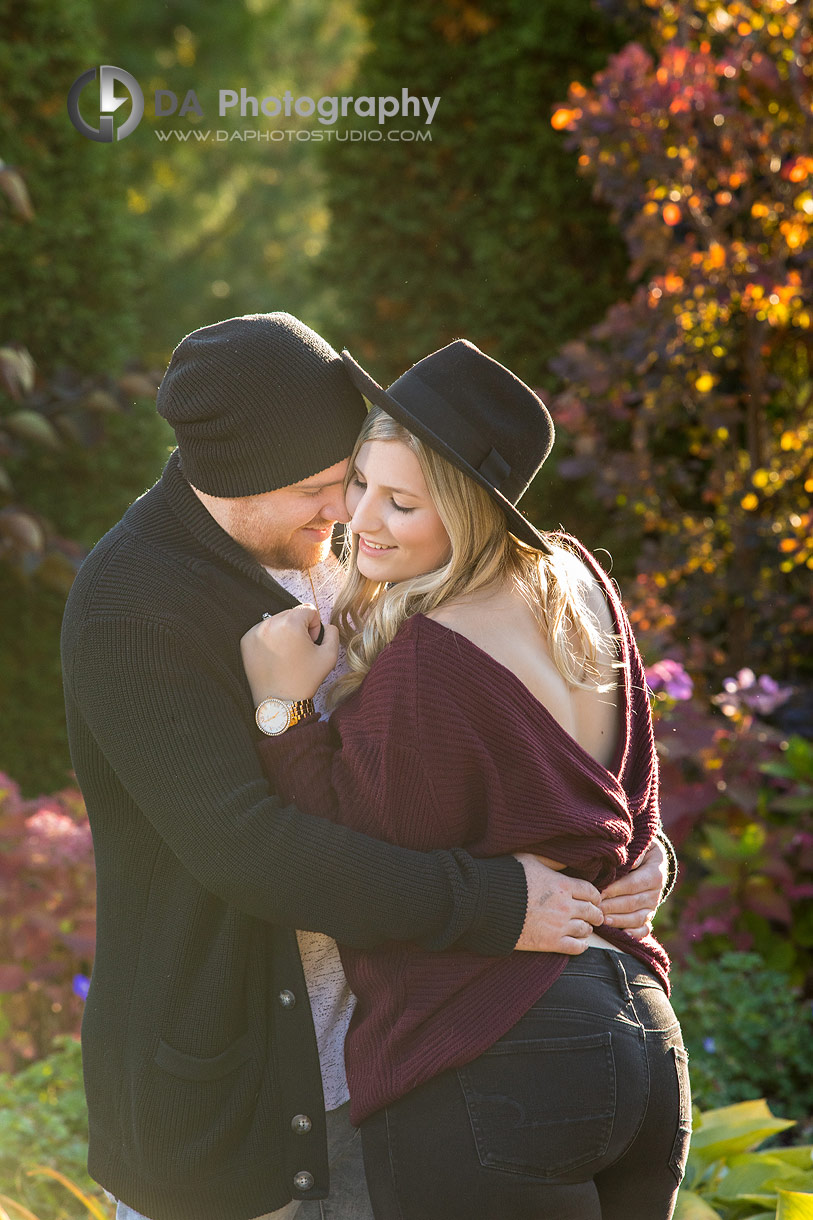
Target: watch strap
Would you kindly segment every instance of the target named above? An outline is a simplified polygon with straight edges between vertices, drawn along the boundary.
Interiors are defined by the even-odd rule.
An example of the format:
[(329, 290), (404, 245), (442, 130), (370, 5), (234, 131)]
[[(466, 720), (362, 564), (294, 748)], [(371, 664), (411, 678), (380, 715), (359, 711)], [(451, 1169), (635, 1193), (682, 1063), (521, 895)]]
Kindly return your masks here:
[(303, 700), (289, 701), (283, 701), (289, 704), (290, 712), (288, 728), (291, 727), (310, 716), (315, 714), (315, 707), (313, 698), (308, 698)]

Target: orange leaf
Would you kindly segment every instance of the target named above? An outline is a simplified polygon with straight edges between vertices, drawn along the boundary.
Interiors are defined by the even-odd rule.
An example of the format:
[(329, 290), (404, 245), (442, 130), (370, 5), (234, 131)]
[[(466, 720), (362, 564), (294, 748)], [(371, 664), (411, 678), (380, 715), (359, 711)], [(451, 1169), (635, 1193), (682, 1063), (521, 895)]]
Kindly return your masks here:
[(583, 112), (580, 108), (569, 109), (567, 108), (559, 108), (554, 113), (551, 119), (551, 125), (556, 130), (564, 130), (581, 117)]

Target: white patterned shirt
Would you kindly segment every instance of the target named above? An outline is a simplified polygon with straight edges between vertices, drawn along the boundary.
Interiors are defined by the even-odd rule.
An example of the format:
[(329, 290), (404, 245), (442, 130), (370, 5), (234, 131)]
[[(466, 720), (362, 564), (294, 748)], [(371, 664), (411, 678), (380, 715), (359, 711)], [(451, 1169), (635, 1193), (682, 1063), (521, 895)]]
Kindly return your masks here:
[[(330, 1111), (344, 1104), (349, 1098), (344, 1061), (344, 1041), (356, 1001), (348, 986), (335, 940), (320, 932), (296, 931), (315, 1028), (326, 1109)], [(331, 551), (326, 560), (310, 569), (322, 623), (329, 624), (334, 600), (341, 585), (342, 575), (338, 559)], [(314, 595), (307, 572), (293, 569), (275, 569), (268, 567), (267, 572), (298, 601), (312, 603)], [(337, 665), (330, 675), (330, 682), (347, 669), (345, 653), (341, 647)], [(314, 698), (316, 708), (322, 718), (326, 718), (324, 687), (319, 689)]]

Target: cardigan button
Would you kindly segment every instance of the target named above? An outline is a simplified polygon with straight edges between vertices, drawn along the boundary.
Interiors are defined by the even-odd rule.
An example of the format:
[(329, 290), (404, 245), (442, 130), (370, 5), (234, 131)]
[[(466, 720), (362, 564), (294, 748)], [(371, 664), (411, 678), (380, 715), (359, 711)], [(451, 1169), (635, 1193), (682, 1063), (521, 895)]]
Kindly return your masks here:
[(293, 1181), (296, 1189), (303, 1192), (308, 1191), (313, 1187), (315, 1179), (313, 1175), (307, 1171), (299, 1171), (294, 1177)]
[(291, 1121), (291, 1127), (294, 1133), (301, 1135), (309, 1133), (312, 1128), (312, 1121), (307, 1115), (301, 1114), (297, 1114)]
[(294, 1007), (296, 1003), (296, 996), (289, 990), (285, 989), (280, 992), (278, 997), (280, 1003), (283, 1008), (289, 1009)]

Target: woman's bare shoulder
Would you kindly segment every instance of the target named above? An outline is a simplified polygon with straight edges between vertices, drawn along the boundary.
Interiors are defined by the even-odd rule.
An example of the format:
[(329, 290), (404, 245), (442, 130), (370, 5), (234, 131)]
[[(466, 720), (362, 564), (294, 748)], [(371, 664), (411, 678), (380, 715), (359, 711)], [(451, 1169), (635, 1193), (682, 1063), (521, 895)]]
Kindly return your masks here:
[(426, 613), (426, 617), (468, 638), (483, 647), (483, 639), (487, 639), (492, 629), (497, 628), (504, 622), (506, 613), (513, 609), (511, 599), (501, 596), (479, 596), (475, 594), (460, 600), (445, 602)]

